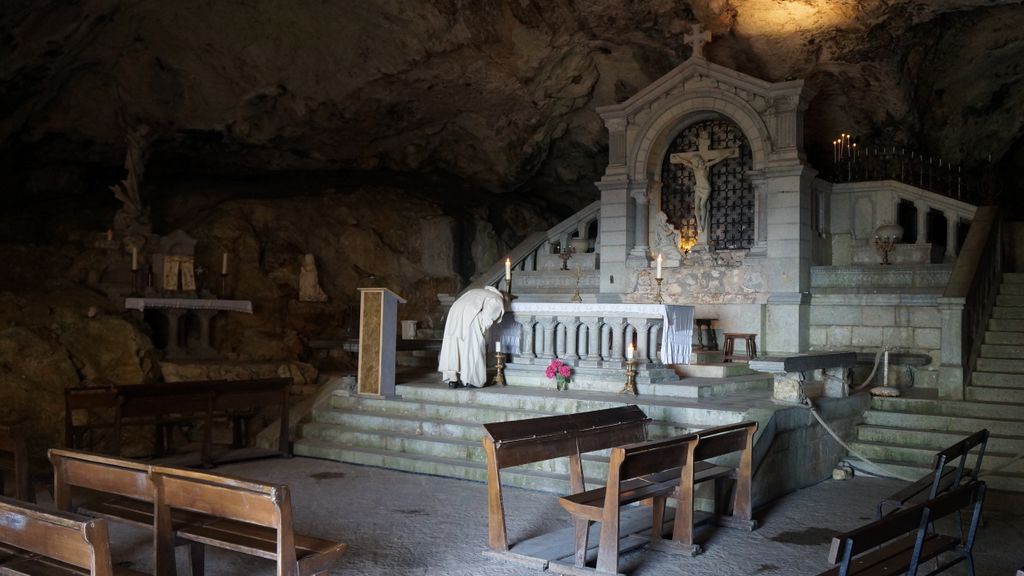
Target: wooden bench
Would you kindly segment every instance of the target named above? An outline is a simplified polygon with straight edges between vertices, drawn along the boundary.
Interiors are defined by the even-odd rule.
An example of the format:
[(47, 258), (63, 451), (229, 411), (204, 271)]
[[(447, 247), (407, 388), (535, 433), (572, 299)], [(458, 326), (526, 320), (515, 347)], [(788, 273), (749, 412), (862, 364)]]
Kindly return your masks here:
[(581, 454), (645, 440), (648, 418), (638, 406), (630, 406), (580, 413), (484, 424), (485, 433), (483, 443), (487, 458), (488, 509), (488, 539), (490, 548), (496, 552), (509, 553), (501, 480), (501, 469), (568, 456), (570, 488), (573, 493), (585, 491)]
[(107, 526), (103, 519), (92, 519), (65, 513), (45, 511), (33, 505), (0, 497), (0, 543), (15, 548), (0, 551), (0, 574), (44, 574), (48, 576), (79, 575), (110, 576), (135, 576), (144, 574), (112, 564)]
[[(35, 498), (31, 485), (31, 477), (29, 469), (29, 462), (25, 440), (17, 426), (0, 425), (0, 470), (11, 473), (13, 477), (14, 491), (15, 498), (27, 502), (34, 502)], [(0, 474), (0, 495), (4, 494), (4, 477)]]
[[(917, 505), (902, 509), (864, 526), (834, 537), (829, 554), (829, 562), (836, 565), (818, 576), (879, 576), (897, 574), (916, 575), (919, 565), (947, 552), (955, 553), (955, 557), (928, 574), (936, 574), (962, 561), (967, 563), (968, 574), (974, 575), (972, 550), (981, 515), (986, 485), (982, 482), (972, 482)], [(936, 534), (933, 530), (933, 522), (951, 514), (959, 516), (960, 510), (971, 508), (970, 524), (965, 538)]]
[[(67, 447), (82, 448), (85, 433), (90, 429), (107, 428), (111, 431), (105, 451), (120, 456), (122, 432), (125, 427), (150, 426), (154, 429), (154, 456), (165, 457), (173, 453), (173, 426), (185, 422), (199, 422), (203, 425), (197, 458), (175, 457), (173, 464), (212, 466), (216, 463), (273, 455), (274, 451), (243, 447), (249, 435), (246, 424), (248, 419), (264, 407), (278, 405), (280, 412), (277, 455), (290, 456), (288, 412), (288, 398), (291, 378), (269, 378), (263, 379), (232, 381), (219, 380), (181, 382), (132, 386), (75, 388), (65, 390), (65, 438)], [(212, 434), (214, 421), (227, 421), (231, 423), (232, 433), (231, 451), (214, 455)], [(75, 413), (83, 410), (91, 413), (106, 412), (107, 424), (75, 424)]]
[[(749, 530), (756, 529), (757, 523), (752, 516), (751, 488), (752, 484), (753, 438), (758, 426), (757, 421), (746, 421), (740, 423), (705, 429), (697, 433), (698, 441), (690, 446), (691, 450), (684, 464), (678, 488), (672, 495), (677, 501), (672, 540), (663, 542), (654, 541), (652, 548), (695, 555), (701, 551), (701, 547), (695, 544), (693, 539), (696, 516), (694, 511), (695, 493), (698, 486), (705, 482), (714, 481), (714, 509), (710, 519), (718, 525)], [(739, 461), (736, 467), (713, 463), (708, 460), (730, 454), (739, 451)], [(728, 481), (734, 481), (735, 485), (731, 502), (731, 512), (727, 513), (729, 486)]]
[[(881, 518), (886, 512), (886, 506), (890, 511), (905, 507), (909, 503), (932, 499), (941, 493), (958, 486), (965, 481), (978, 480), (989, 435), (988, 429), (983, 429), (935, 454), (933, 461), (933, 471), (905, 488), (887, 497), (880, 502), (877, 509), (877, 517)], [(967, 458), (976, 447), (977, 454), (972, 468), (967, 468)]]
[(638, 443), (612, 448), (606, 486), (577, 493), (561, 498), (560, 503), (573, 517), (575, 524), (575, 567), (584, 568), (591, 522), (601, 522), (600, 537), (596, 568), (599, 573), (617, 574), (620, 535), (619, 526), (620, 508), (633, 503), (649, 500), (653, 502), (651, 540), (660, 539), (662, 533), (666, 499), (679, 486), (682, 470), (698, 441), (696, 433), (664, 439)]
[[(154, 466), (149, 473), (156, 492), (156, 575), (175, 575), (174, 546), (177, 538), (198, 544), (199, 565), (193, 565), (193, 576), (202, 576), (202, 546), (209, 545), (277, 561), (277, 576), (300, 576), (326, 573), (347, 549), (345, 544), (293, 533), (290, 492), (287, 486), (240, 479), (183, 469)], [(175, 528), (175, 515), (181, 512), (203, 515), (204, 520)]]

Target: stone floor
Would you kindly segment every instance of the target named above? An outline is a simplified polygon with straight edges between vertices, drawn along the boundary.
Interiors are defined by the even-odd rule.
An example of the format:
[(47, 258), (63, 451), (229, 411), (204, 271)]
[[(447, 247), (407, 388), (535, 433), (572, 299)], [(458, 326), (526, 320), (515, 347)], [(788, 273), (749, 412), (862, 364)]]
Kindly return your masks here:
[[(542, 572), (481, 555), (486, 548), (486, 493), (484, 484), (304, 458), (272, 459), (219, 467), (221, 473), (285, 483), (292, 488), (296, 527), (299, 531), (347, 542), (350, 550), (331, 574), (362, 575), (473, 575), (504, 576), (538, 574)], [(831, 535), (870, 521), (878, 498), (903, 484), (899, 481), (864, 477), (846, 481), (827, 481), (790, 495), (758, 511), (761, 527), (752, 533), (720, 528), (700, 534), (706, 550), (701, 556), (684, 558), (642, 549), (622, 556), (621, 569), (635, 576), (813, 575), (828, 567), (826, 558)], [(1024, 564), (1024, 495), (992, 492), (986, 503), (985, 524), (975, 548), (979, 576), (1009, 574)], [(567, 517), (551, 494), (511, 488), (505, 492), (510, 538), (515, 541), (567, 525)], [(150, 539), (144, 531), (116, 526), (111, 536), (115, 544), (115, 559), (152, 574)], [(271, 562), (212, 549), (207, 554), (207, 574), (256, 576), (274, 573)], [(179, 552), (179, 573), (186, 574), (183, 553)], [(948, 574), (967, 574), (961, 564)]]

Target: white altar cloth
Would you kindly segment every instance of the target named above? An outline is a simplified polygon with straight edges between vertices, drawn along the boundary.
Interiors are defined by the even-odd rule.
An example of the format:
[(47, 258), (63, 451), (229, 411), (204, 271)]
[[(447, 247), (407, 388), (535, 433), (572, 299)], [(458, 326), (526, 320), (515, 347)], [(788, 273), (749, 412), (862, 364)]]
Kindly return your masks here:
[(522, 327), (514, 318), (516, 314), (524, 315), (539, 314), (559, 316), (585, 316), (635, 318), (659, 318), (663, 320), (661, 353), (660, 358), (663, 364), (690, 364), (692, 345), (694, 306), (655, 304), (601, 303), (547, 303), (513, 302), (511, 306), (511, 314), (506, 314), (501, 324), (495, 326), (496, 334), (491, 338), (501, 341), (503, 349), (517, 353), (519, 349), (519, 331), (514, 328)]
[(130, 297), (125, 299), (125, 309), (143, 311), (147, 309), (174, 309), (197, 310), (216, 310), (252, 313), (252, 301), (238, 300), (190, 298), (144, 298)]

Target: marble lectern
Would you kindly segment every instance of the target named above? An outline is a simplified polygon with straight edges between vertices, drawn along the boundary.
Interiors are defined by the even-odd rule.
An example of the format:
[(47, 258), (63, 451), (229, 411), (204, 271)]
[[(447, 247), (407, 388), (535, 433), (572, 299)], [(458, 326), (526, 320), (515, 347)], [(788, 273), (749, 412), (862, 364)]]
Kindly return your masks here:
[(407, 301), (386, 288), (359, 288), (361, 299), (357, 388), (358, 394), (380, 397), (395, 397), (395, 373), (397, 338), (397, 304)]

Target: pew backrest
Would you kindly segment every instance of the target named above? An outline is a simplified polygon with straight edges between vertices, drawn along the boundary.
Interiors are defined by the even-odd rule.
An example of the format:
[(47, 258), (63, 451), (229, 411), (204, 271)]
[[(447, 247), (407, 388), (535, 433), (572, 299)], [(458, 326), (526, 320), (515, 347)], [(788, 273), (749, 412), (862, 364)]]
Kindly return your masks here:
[[(38, 562), (38, 558), (32, 558), (32, 553), (82, 569), (82, 573), (98, 576), (110, 576), (113, 572), (110, 555), (107, 525), (102, 519), (91, 519), (66, 513), (47, 512), (33, 505), (0, 497), (0, 542), (16, 547), (29, 553), (21, 557), (22, 562)], [(19, 560), (13, 560), (12, 568), (17, 566)]]
[(54, 500), (58, 509), (68, 511), (71, 507), (72, 488), (76, 487), (152, 503), (154, 496), (154, 492), (149, 480), (149, 466), (140, 462), (122, 458), (68, 449), (51, 449), (48, 454), (54, 470)]

